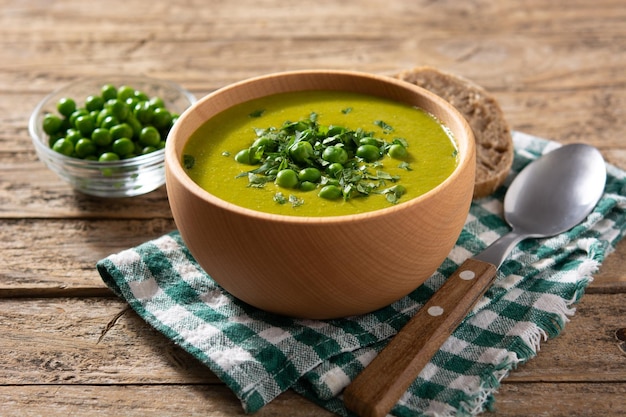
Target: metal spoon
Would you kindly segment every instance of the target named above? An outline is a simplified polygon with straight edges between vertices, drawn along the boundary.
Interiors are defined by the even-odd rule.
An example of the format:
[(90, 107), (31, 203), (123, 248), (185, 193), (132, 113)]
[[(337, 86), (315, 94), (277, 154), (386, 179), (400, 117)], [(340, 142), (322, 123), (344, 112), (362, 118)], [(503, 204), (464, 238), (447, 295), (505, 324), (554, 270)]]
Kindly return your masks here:
[(346, 407), (363, 417), (384, 417), (419, 374), (423, 368), (460, 323), (496, 278), (496, 271), (517, 243), (526, 238), (548, 237), (567, 231), (585, 219), (598, 202), (603, 192), (606, 180), (606, 167), (600, 152), (592, 146), (581, 144), (573, 144), (557, 148), (528, 165), (515, 179), (509, 188), (504, 201), (504, 217), (513, 230), (503, 236), (481, 253), (465, 261), (457, 270), (353, 382), (345, 390), (343, 395)]

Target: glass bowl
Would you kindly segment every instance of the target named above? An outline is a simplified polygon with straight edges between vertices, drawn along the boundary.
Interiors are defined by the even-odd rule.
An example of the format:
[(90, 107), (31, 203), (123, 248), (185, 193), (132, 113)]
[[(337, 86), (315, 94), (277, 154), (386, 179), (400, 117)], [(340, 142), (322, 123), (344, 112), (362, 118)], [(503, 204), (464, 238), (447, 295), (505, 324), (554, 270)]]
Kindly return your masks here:
[(102, 162), (68, 157), (51, 149), (49, 145), (49, 136), (43, 131), (43, 120), (47, 113), (59, 114), (56, 107), (59, 100), (65, 96), (76, 100), (77, 107), (83, 107), (86, 96), (100, 93), (102, 85), (111, 84), (117, 86), (126, 85), (143, 92), (150, 97), (160, 97), (164, 102), (166, 108), (172, 113), (180, 114), (197, 100), (189, 91), (172, 82), (140, 76), (117, 76), (102, 76), (84, 79), (74, 82), (51, 93), (36, 106), (29, 120), (29, 131), (38, 156), (52, 171), (80, 192), (99, 197), (128, 197), (144, 194), (156, 189), (165, 183), (164, 148), (148, 154), (120, 160)]

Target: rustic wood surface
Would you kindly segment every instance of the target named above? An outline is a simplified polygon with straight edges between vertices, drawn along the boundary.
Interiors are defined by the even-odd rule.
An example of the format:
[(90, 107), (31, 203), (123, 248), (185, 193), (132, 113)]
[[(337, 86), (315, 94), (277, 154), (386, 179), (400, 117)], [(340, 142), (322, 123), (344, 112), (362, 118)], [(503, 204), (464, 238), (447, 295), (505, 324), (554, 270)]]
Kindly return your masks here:
[[(27, 120), (36, 103), (52, 90), (82, 76), (118, 73), (143, 74), (180, 83), (199, 97), (230, 82), (275, 71), (314, 68), (335, 68), (390, 74), (418, 65), (432, 65), (471, 78), (495, 94), (514, 129), (567, 143), (584, 142), (597, 146), (609, 162), (626, 169), (626, 6), (622, 0), (517, 1), (509, 0), (429, 1), (388, 0), (292, 2), (284, 0), (200, 1), (119, 0), (88, 2), (83, 1), (0, 0), (0, 416), (143, 415), (228, 416), (244, 414), (237, 400), (213, 374), (142, 321), (106, 288), (94, 268), (96, 260), (161, 235), (174, 228), (164, 188), (133, 199), (102, 200), (77, 193), (53, 175), (37, 158), (27, 132)], [(626, 341), (622, 340), (626, 324), (626, 243), (622, 243), (604, 263), (562, 335), (543, 344), (538, 356), (511, 373), (496, 395), (494, 416), (617, 416), (626, 414)], [(321, 416), (330, 414), (289, 391), (256, 414), (260, 416)]]

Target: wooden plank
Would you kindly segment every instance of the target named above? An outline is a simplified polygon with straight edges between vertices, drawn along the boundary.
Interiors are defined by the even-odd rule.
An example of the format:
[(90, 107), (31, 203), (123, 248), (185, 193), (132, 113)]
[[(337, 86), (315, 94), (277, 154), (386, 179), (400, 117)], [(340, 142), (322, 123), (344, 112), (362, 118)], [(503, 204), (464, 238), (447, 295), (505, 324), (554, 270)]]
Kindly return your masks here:
[[(130, 385), (120, 386), (104, 385), (0, 386), (0, 409), (5, 415), (63, 417), (74, 415), (143, 417), (149, 415), (216, 417), (246, 416), (234, 395), (224, 386), (197, 384), (193, 385)], [(500, 417), (524, 417), (533, 416), (556, 417), (589, 416), (620, 417), (626, 414), (626, 402), (622, 401), (626, 393), (626, 384), (566, 384), (539, 383), (535, 384), (504, 384), (495, 395), (494, 415)], [(322, 417), (335, 415), (313, 404), (291, 391), (287, 391), (254, 415), (260, 417), (280, 416), (301, 417)]]
[(171, 218), (172, 216), (164, 186), (146, 194), (130, 198), (102, 198), (86, 195), (75, 190), (38, 161), (34, 163), (18, 163), (9, 165), (1, 175), (5, 178), (13, 176), (11, 183), (0, 183), (0, 200), (2, 204), (0, 211), (0, 218), (9, 219), (42, 218), (63, 219), (90, 219), (97, 218), (138, 219)]
[[(96, 262), (109, 255), (140, 244), (163, 235), (175, 229), (174, 220), (155, 218), (143, 220), (132, 220), (102, 221), (87, 219), (80, 219), (68, 221), (58, 220), (16, 220), (4, 221), (0, 230), (0, 297), (10, 295), (20, 295), (10, 290), (37, 291), (45, 288), (59, 290), (59, 295), (77, 288), (106, 288), (95, 268)], [(37, 294), (30, 292), (31, 297)]]
[[(168, 233), (176, 228), (172, 218), (162, 218), (131, 220), (105, 220), (91, 219), (88, 215), (86, 219), (62, 220), (45, 219), (19, 220), (4, 220), (0, 229), (0, 297), (23, 296), (50, 296), (107, 295), (108, 291), (95, 268), (96, 262), (110, 255), (135, 246)], [(615, 253), (611, 254), (591, 285), (590, 291), (615, 292), (624, 292), (626, 281), (626, 272), (621, 267), (621, 263), (626, 253), (626, 243), (622, 242)], [(89, 289), (103, 290), (89, 293)]]
[[(121, 386), (101, 385), (68, 385), (0, 386), (0, 414), (8, 416), (35, 417), (44, 416), (51, 417), (55, 416), (64, 417), (76, 415), (142, 417), (153, 415), (161, 416), (216, 417), (246, 416), (237, 398), (224, 386), (216, 385), (197, 384), (193, 385), (127, 385)], [(319, 407), (289, 390), (254, 415), (260, 417), (280, 416), (301, 417), (323, 417), (336, 415)]]
[[(125, 311), (127, 304), (115, 298), (67, 299), (3, 299), (0, 314), (0, 350), (3, 354), (3, 365), (0, 369), (0, 385), (81, 384), (203, 384), (217, 382), (214, 375), (193, 358), (150, 327), (132, 311)], [(512, 372), (507, 381), (516, 383), (557, 382), (613, 382), (626, 383), (626, 357), (615, 336), (615, 331), (624, 327), (623, 318), (626, 314), (626, 294), (589, 294), (583, 298), (576, 315), (559, 337), (543, 343), (538, 356)]]
[(203, 365), (152, 328), (127, 308), (126, 304), (116, 298), (107, 299), (93, 298), (84, 300), (64, 299), (2, 300), (0, 351), (3, 357), (3, 365), (0, 371), (0, 385), (35, 385), (146, 384), (213, 384), (218, 382), (217, 378)]
[(626, 241), (621, 241), (617, 246), (614, 252), (608, 255), (603, 262), (599, 270), (594, 276), (594, 280), (589, 287), (588, 292), (619, 292), (626, 293), (626, 273), (623, 266), (626, 261)]
[(576, 313), (559, 336), (542, 343), (537, 356), (511, 373), (506, 382), (590, 382), (613, 381), (626, 382), (626, 356), (621, 343), (616, 337), (616, 332), (626, 326), (624, 319), (626, 315), (626, 292), (616, 294), (586, 294), (576, 306)]
[(495, 417), (523, 417), (532, 416), (555, 417), (585, 417), (592, 416), (615, 417), (626, 415), (626, 383), (615, 384), (593, 383), (579, 384), (559, 383), (513, 384), (505, 383), (500, 388), (495, 396)]
[[(205, 415), (212, 416), (243, 415), (238, 401), (203, 365), (148, 326), (132, 312), (124, 312), (125, 304), (117, 300), (96, 299), (88, 300), (55, 299), (25, 300), (3, 300), (0, 321), (0, 350), (5, 358), (0, 374), (0, 410), (7, 415), (40, 415), (45, 408), (48, 416), (89, 413), (93, 415), (146, 415), (150, 412), (172, 415)], [(575, 317), (561, 336), (544, 344), (538, 357), (523, 365), (506, 379), (496, 395), (496, 415), (509, 416), (544, 415), (548, 416), (583, 415), (617, 416), (624, 412), (626, 405), (621, 399), (626, 392), (626, 356), (618, 350), (612, 331), (623, 324), (624, 295), (588, 295), (583, 300)], [(322, 410), (288, 391), (263, 409), (259, 415), (284, 415), (301, 416), (326, 415)], [(529, 404), (520, 409), (519, 403)]]

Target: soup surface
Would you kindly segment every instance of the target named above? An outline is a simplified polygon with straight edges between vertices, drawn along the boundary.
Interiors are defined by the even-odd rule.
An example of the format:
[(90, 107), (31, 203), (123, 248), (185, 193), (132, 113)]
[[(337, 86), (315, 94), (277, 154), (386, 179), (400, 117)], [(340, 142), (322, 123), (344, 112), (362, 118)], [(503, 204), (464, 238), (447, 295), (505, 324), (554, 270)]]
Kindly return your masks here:
[[(308, 216), (336, 216), (367, 212), (406, 202), (431, 190), (448, 177), (457, 166), (457, 148), (449, 130), (431, 115), (420, 109), (374, 96), (336, 91), (313, 91), (279, 94), (239, 104), (213, 117), (192, 134), (184, 148), (183, 163), (190, 178), (205, 190), (224, 200), (249, 209), (283, 215)], [(249, 149), (262, 132), (279, 131), (282, 126), (299, 121), (320, 126), (319, 130), (333, 132), (336, 127), (373, 137), (387, 149), (394, 143), (401, 143), (406, 150), (404, 157), (391, 157), (382, 151), (379, 159), (370, 162), (350, 155), (352, 161), (358, 161), (358, 167), (349, 171), (359, 173), (361, 180), (359, 184), (347, 186), (342, 178), (347, 178), (347, 174), (324, 177), (310, 185), (281, 186), (276, 184), (276, 169), (267, 176), (257, 174), (263, 163), (253, 160), (243, 164), (234, 158), (242, 150)], [(324, 137), (312, 141), (315, 152), (308, 161), (322, 170), (331, 163), (322, 158), (321, 149)], [(338, 186), (344, 191), (340, 198), (320, 198), (322, 188), (329, 184)]]

